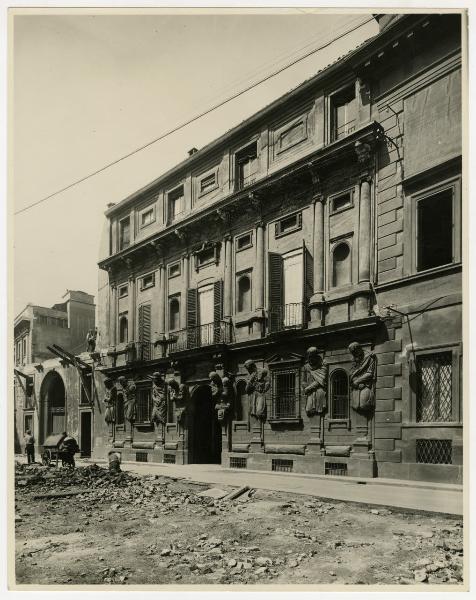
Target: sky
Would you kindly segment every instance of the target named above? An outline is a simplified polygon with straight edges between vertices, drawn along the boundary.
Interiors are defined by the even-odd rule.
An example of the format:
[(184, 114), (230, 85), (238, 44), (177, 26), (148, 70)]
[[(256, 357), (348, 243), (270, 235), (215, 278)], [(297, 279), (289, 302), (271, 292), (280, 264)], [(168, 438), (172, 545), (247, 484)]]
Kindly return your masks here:
[[(369, 14), (323, 14), (314, 9), (295, 9), (279, 13), (211, 14), (159, 12), (133, 15), (51, 14), (14, 16), (13, 34), (13, 100), (12, 104), (13, 176), (10, 189), (15, 212), (133, 150), (276, 69), (369, 18)], [(99, 243), (105, 223), (104, 211), (109, 202), (118, 202), (185, 158), (190, 147), (200, 148), (308, 78), (317, 71), (378, 32), (377, 24), (373, 21), (205, 117), (87, 181), (14, 217), (14, 315), (18, 314), (27, 303), (49, 306), (59, 301), (67, 289), (82, 290), (97, 296)]]

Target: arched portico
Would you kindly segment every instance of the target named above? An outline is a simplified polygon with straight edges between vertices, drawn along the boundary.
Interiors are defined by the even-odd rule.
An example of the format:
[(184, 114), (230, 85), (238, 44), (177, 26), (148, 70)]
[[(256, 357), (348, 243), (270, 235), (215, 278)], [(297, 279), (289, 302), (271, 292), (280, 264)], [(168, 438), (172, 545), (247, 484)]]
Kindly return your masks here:
[(210, 386), (206, 384), (197, 386), (192, 392), (191, 399), (191, 412), (189, 424), (189, 463), (212, 464), (220, 464), (221, 460), (222, 440), (221, 430), (214, 407)]
[(66, 396), (65, 385), (62, 377), (58, 372), (53, 370), (46, 375), (42, 383), (40, 393), (40, 402), (41, 412), (40, 416), (41, 430), (41, 442), (43, 443), (49, 435), (62, 433), (65, 429), (66, 425)]

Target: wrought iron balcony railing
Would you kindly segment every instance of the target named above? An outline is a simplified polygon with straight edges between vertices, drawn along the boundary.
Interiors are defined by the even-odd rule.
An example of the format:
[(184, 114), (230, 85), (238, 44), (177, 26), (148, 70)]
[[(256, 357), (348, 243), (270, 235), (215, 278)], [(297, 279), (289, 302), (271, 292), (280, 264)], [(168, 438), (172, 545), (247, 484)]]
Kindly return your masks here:
[(290, 329), (300, 329), (304, 327), (305, 321), (305, 304), (301, 302), (299, 303), (292, 303), (283, 305), (271, 306), (268, 312), (268, 329), (270, 333), (282, 331)]
[(355, 131), (356, 125), (356, 120), (354, 119), (339, 126), (336, 126), (334, 130), (334, 140), (338, 140), (343, 138)]
[(256, 179), (256, 172), (244, 177), (242, 176), (238, 177), (236, 184), (236, 190), (239, 191), (255, 183)]
[(172, 353), (190, 349), (204, 347), (216, 344), (224, 344), (232, 342), (232, 332), (231, 323), (224, 321), (218, 321), (202, 325), (187, 328), (176, 332), (170, 335), (171, 338), (176, 337), (176, 342), (171, 341), (168, 352)]

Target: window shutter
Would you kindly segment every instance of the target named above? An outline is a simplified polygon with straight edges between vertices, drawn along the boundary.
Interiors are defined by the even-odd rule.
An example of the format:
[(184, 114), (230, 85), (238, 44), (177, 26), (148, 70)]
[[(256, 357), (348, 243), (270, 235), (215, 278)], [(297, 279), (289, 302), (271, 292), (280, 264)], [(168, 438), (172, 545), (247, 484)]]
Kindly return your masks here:
[(283, 260), (281, 255), (274, 253), (268, 253), (268, 297), (269, 319), (269, 327), (271, 332), (281, 329), (281, 324), (283, 320)]
[(219, 280), (214, 282), (214, 321), (217, 322), (223, 320), (223, 281)]
[(187, 344), (190, 349), (196, 347), (196, 343), (199, 338), (199, 332), (197, 326), (197, 289), (193, 288), (187, 290), (187, 308), (186, 316), (187, 336)]
[(303, 324), (305, 325), (307, 322), (307, 310), (310, 299), (313, 294), (313, 258), (306, 246), (304, 239), (303, 242), (303, 310)]
[(219, 280), (214, 282), (214, 343), (219, 343), (223, 342), (222, 328), (223, 310), (223, 281)]
[(150, 345), (151, 337), (151, 306), (149, 304), (139, 306), (139, 342), (143, 342), (140, 344), (139, 355), (141, 359), (148, 360), (152, 357), (150, 355), (151, 353)]

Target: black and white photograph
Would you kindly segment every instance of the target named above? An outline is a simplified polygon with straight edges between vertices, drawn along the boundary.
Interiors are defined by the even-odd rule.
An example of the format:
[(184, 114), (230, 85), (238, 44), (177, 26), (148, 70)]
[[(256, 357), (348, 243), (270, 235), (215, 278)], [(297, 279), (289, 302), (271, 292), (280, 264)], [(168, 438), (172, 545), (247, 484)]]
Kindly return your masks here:
[(7, 366), (10, 590), (148, 590), (272, 591), (276, 590), (468, 592), (468, 385), (465, 273), (467, 250), (467, 11), (462, 8), (229, 8), (16, 7), (8, 10), (8, 118), (9, 308)]

